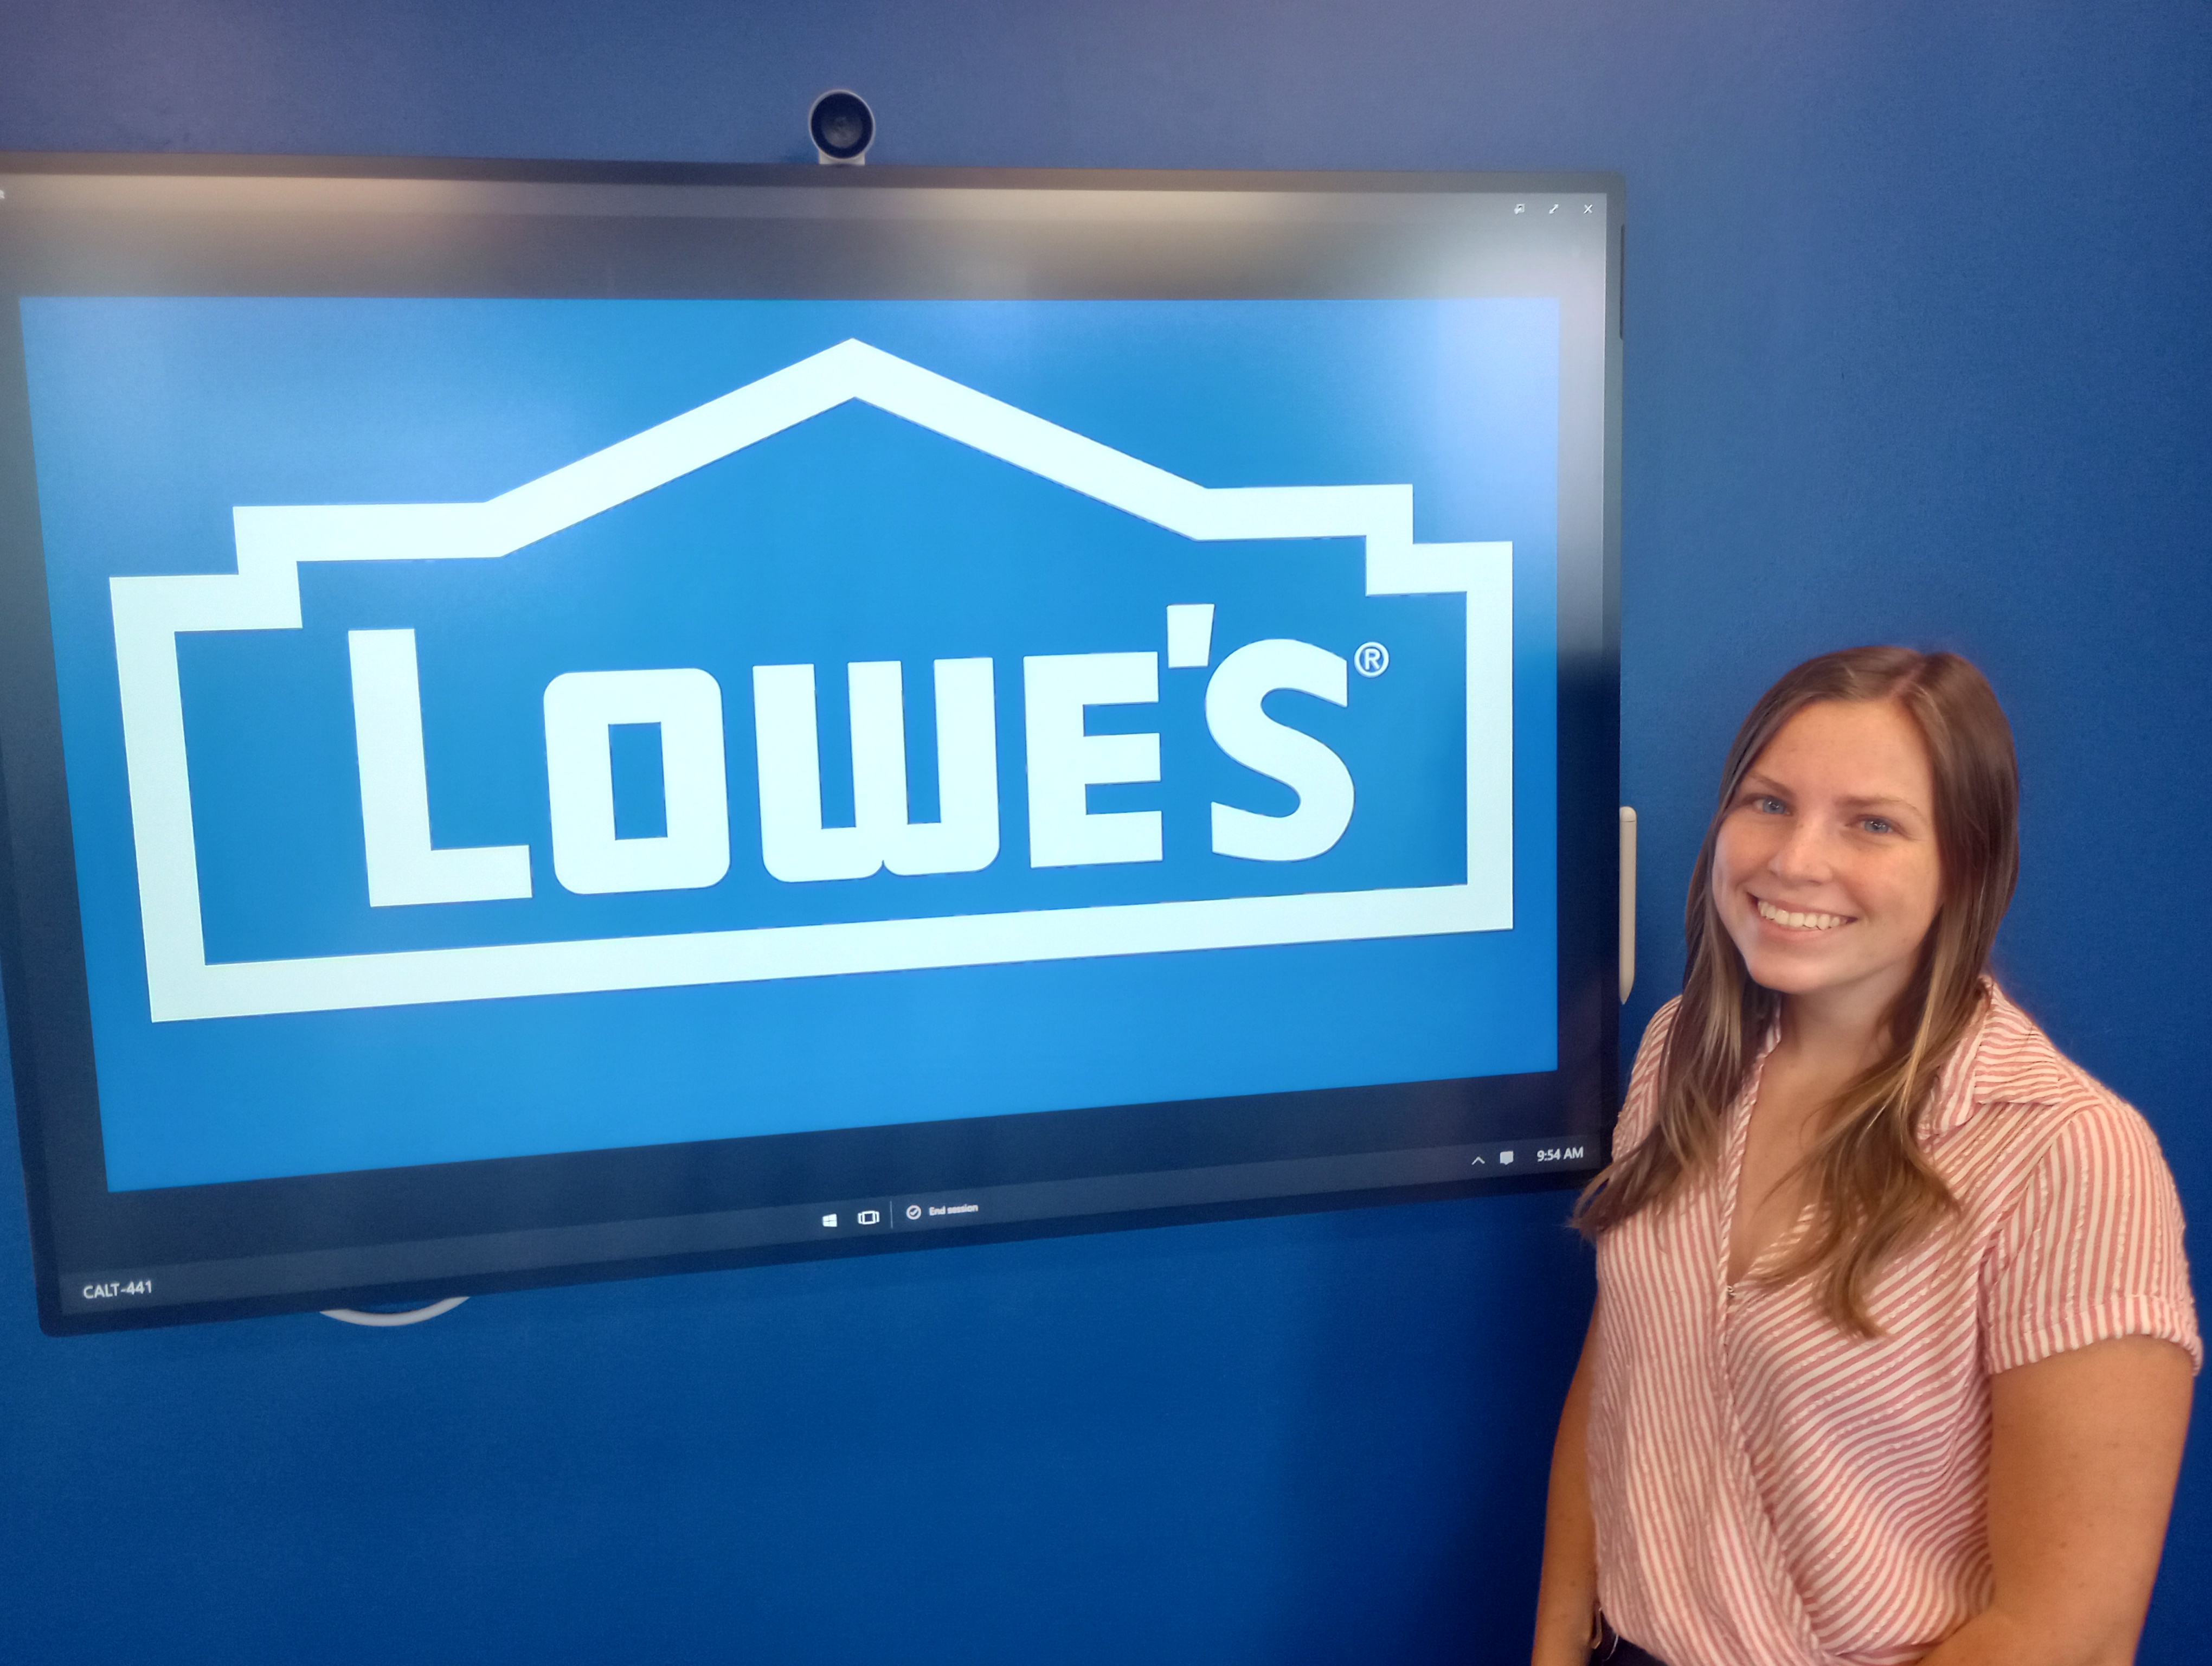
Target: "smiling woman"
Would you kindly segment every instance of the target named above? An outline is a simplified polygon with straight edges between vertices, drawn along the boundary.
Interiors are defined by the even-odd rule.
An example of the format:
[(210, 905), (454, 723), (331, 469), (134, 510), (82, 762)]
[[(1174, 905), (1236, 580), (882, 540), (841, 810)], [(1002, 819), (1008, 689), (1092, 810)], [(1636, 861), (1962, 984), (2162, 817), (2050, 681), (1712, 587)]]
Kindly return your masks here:
[(1582, 1663), (1597, 1637), (1614, 1666), (1815, 1666), (2129, 1661), (2162, 1543), (2199, 1347), (2172, 1179), (2142, 1119), (2063, 1058), (1988, 976), (1987, 960), (2017, 875), (2017, 777), (2009, 727), (1985, 678), (1959, 656), (1863, 648), (1807, 661), (1769, 690), (1739, 732), (1689, 891), (1686, 991), (1652, 1020), (1616, 1133), (1616, 1161), (1585, 1193), (1577, 1219), (1599, 1245), (1599, 1301), (1556, 1447), (1534, 1660)]
[(1711, 899), (1753, 982), (1768, 990), (1847, 1003), (1871, 1018), (1893, 1002), (1912, 971), (1918, 946), (1936, 918), (1941, 872), (1934, 819), (1935, 785), (1917, 725), (1893, 700), (1813, 703), (1795, 714), (1763, 751), (1723, 821), (1714, 854)]

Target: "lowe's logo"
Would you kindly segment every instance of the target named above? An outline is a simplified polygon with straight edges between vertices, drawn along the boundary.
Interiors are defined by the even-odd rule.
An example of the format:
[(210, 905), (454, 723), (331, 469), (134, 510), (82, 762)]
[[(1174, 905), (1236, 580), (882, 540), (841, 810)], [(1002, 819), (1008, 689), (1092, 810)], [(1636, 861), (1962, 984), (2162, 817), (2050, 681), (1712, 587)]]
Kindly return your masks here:
[[(117, 578), (111, 586), (149, 991), (156, 1021), (1492, 930), (1512, 925), (1510, 547), (1503, 543), (1415, 544), (1412, 488), (1379, 483), (1206, 487), (857, 341), (848, 341), (483, 502), (237, 508), (235, 575)], [(531, 753), (508, 842), (440, 839), (440, 746), (462, 746), (476, 714), (466, 699), (434, 710), (426, 695), (436, 617), (343, 632), (360, 841), (323, 854), (379, 919), (484, 920), (483, 904), (545, 909), (511, 915), (505, 939), (258, 958), (210, 953), (179, 636), (303, 629), (301, 563), (548, 562), (561, 535), (856, 402), (1190, 545), (1188, 574), (1141, 617), (1121, 607), (1081, 628), (1084, 573), (1036, 565), (1036, 635), (1012, 652), (884, 641), (897, 621), (849, 628), (855, 654), (754, 641), (715, 663), (576, 663), (478, 692), (481, 705), (531, 703)], [(1244, 629), (1267, 609), (1202, 555), (1275, 544), (1342, 551), (1358, 580), (1324, 629)], [(750, 568), (742, 526), (721, 571), (789, 599), (804, 575)], [(1403, 854), (1448, 829), (1447, 873)], [(583, 897), (661, 914), (579, 915)], [(619, 596), (580, 592), (573, 611), (628, 606)], [(824, 618), (848, 599), (813, 597)], [(1334, 739), (1317, 718), (1345, 714)]]
[[(753, 666), (761, 860), (776, 880), (795, 883), (973, 872), (989, 866), (1001, 853), (994, 666), (988, 657), (933, 662), (939, 815), (927, 823), (910, 819), (902, 664), (881, 660), (848, 664), (854, 824), (825, 826), (814, 665)], [(580, 894), (704, 888), (721, 881), (731, 862), (722, 689), (703, 668), (564, 672), (544, 695), (553, 867), (562, 886)], [(1162, 860), (1161, 811), (1091, 812), (1088, 787), (1161, 780), (1158, 733), (1089, 734), (1085, 714), (1091, 707), (1157, 703), (1160, 656), (1149, 651), (1025, 656), (1022, 662), (1029, 862), (1038, 868)], [(433, 848), (414, 631), (383, 629), (349, 633), (368, 894), (374, 907), (525, 898), (534, 891), (529, 847)], [(1298, 802), (1288, 814), (1261, 814), (1218, 802), (1210, 805), (1212, 850), (1251, 860), (1284, 862), (1318, 856), (1335, 845), (1352, 820), (1356, 788), (1343, 760), (1320, 741), (1267, 715), (1265, 696), (1297, 690), (1343, 707), (1349, 697), (1346, 660), (1310, 643), (1279, 639), (1250, 642), (1228, 655), (1208, 680), (1203, 704), (1208, 732), (1226, 755), (1291, 788)], [(611, 735), (621, 725), (658, 730), (665, 832), (623, 837), (617, 829)], [(1169, 666), (1206, 667), (1214, 606), (1185, 604), (1166, 610)]]

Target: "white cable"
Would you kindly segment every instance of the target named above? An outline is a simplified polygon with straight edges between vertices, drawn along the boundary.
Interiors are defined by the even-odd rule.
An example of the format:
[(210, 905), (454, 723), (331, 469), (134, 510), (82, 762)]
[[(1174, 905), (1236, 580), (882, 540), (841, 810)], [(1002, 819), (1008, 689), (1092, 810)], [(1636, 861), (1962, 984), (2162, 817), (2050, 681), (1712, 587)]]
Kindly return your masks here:
[(451, 1296), (417, 1309), (386, 1313), (342, 1308), (323, 1310), (324, 1316), (351, 1324), (382, 1328), (411, 1325), (440, 1316), (452, 1310), (469, 1298), (465, 1296)]
[(1638, 821), (1636, 810), (1627, 806), (1620, 806), (1619, 957), (1619, 1000), (1624, 1005), (1629, 1000), (1636, 976), (1636, 903)]

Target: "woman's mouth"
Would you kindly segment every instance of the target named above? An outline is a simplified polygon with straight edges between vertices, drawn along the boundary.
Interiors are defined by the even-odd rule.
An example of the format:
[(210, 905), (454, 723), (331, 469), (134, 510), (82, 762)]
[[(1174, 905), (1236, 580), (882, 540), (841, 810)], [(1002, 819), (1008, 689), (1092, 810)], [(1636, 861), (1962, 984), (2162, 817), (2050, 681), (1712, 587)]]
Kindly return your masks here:
[(1772, 923), (1796, 929), (1826, 931), (1850, 922), (1852, 917), (1812, 911), (1794, 911), (1780, 908), (1761, 898), (1753, 897), (1759, 915)]

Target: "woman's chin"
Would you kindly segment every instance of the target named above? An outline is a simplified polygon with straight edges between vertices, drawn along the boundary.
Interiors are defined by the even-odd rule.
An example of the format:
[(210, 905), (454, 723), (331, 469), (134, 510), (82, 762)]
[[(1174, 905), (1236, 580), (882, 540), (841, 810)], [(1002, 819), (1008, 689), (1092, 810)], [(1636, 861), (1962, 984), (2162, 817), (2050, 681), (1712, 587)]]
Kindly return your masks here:
[(1747, 953), (1739, 943), (1747, 974), (1754, 983), (1774, 993), (1788, 995), (1809, 994), (1850, 981), (1850, 970), (1837, 964), (1832, 956), (1822, 952), (1826, 945), (1811, 945), (1776, 946), (1762, 943), (1754, 945)]
[(1773, 994), (1790, 996), (1815, 993), (1822, 986), (1821, 981), (1790, 970), (1776, 973), (1764, 973), (1758, 968), (1750, 969), (1751, 982)]

